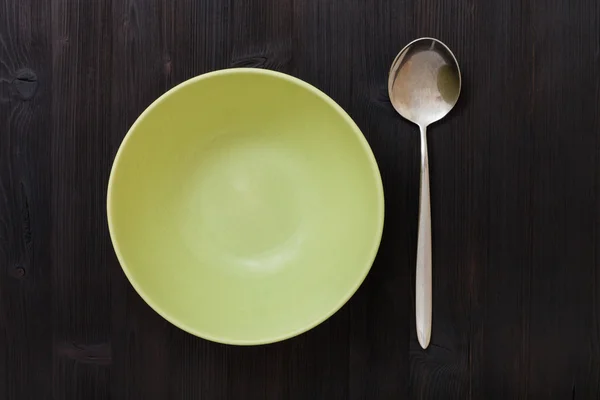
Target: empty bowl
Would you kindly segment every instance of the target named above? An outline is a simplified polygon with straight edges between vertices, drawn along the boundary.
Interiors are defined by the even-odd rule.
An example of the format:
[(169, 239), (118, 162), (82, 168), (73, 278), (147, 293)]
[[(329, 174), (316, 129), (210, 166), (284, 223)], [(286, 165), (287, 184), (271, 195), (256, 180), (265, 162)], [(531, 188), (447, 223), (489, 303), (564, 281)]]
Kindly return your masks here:
[(270, 343), (291, 337), (318, 325), (341, 307), (357, 289), (367, 274), (376, 255), (383, 229), (384, 202), (382, 184), (376, 161), (367, 142), (354, 122), (333, 100), (309, 84), (282, 73), (257, 69), (230, 69), (205, 74), (180, 84), (162, 96), (144, 111), (128, 132), (115, 158), (108, 185), (107, 206), (110, 234), (119, 261), (132, 286), (152, 308), (171, 323), (192, 334), (217, 342), (244, 345)]

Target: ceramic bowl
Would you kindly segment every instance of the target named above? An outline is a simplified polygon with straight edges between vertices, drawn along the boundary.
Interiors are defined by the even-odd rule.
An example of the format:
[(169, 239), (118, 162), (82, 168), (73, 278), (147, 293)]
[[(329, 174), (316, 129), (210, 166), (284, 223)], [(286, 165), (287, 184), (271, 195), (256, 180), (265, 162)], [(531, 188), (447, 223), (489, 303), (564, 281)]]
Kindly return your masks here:
[(256, 69), (228, 69), (205, 74), (180, 84), (162, 96), (146, 109), (133, 125), (120, 146), (113, 165), (108, 186), (107, 207), (110, 233), (117, 256), (128, 279), (143, 299), (164, 318), (187, 332), (217, 342), (244, 345), (270, 343), (291, 337), (318, 325), (341, 307), (357, 289), (369, 271), (379, 246), (384, 221), (384, 197), (378, 166), (369, 146), (356, 124), (332, 99), (308, 83), (278, 72)]

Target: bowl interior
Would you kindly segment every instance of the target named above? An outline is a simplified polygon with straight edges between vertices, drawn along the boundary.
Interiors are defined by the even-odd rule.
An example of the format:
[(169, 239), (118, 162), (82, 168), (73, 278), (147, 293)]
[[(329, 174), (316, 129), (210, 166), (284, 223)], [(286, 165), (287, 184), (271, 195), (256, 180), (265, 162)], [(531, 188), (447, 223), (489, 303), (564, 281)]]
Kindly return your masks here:
[(383, 223), (383, 192), (378, 169), (368, 144), (354, 123), (334, 102), (311, 86), (297, 79), (271, 71), (239, 69), (215, 72), (188, 81), (167, 93), (146, 110), (130, 130), (117, 155), (111, 175), (108, 194), (108, 216), (112, 240), (123, 269), (137, 291), (162, 316), (188, 332), (219, 342), (241, 344), (267, 343), (289, 337), (309, 329), (335, 312), (357, 289), (371, 266), (380, 241)]

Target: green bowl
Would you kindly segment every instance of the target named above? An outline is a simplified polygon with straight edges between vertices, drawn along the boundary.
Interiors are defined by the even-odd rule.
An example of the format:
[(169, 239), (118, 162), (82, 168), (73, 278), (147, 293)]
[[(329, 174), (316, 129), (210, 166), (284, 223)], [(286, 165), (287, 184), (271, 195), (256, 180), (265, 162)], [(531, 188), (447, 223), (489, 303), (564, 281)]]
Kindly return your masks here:
[(337, 311), (359, 287), (371, 267), (381, 239), (384, 217), (384, 199), (380, 173), (369, 145), (351, 118), (328, 96), (305, 82), (278, 72), (256, 69), (230, 69), (209, 73), (184, 82), (160, 97), (139, 117), (126, 136), (115, 158), (108, 185), (107, 206), (110, 234), (120, 264), (133, 287), (152, 308), (171, 323), (194, 335), (217, 342), (241, 345), (264, 344), (289, 338), (316, 326)]

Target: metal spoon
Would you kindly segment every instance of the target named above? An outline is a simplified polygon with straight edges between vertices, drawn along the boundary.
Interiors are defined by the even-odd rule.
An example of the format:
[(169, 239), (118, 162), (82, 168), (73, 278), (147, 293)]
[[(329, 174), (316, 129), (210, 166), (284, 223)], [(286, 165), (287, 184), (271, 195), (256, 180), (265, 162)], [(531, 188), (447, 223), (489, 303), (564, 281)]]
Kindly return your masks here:
[(429, 38), (421, 38), (410, 42), (396, 57), (389, 72), (388, 91), (391, 102), (396, 111), (405, 118), (419, 126), (421, 137), (420, 199), (416, 269), (416, 297), (415, 301), (417, 334), (420, 345), (425, 349), (429, 344), (431, 335), (432, 313), (432, 258), (429, 172), (426, 130), (428, 126), (446, 116), (457, 102), (461, 88), (461, 75), (457, 60), (448, 47), (437, 39)]

